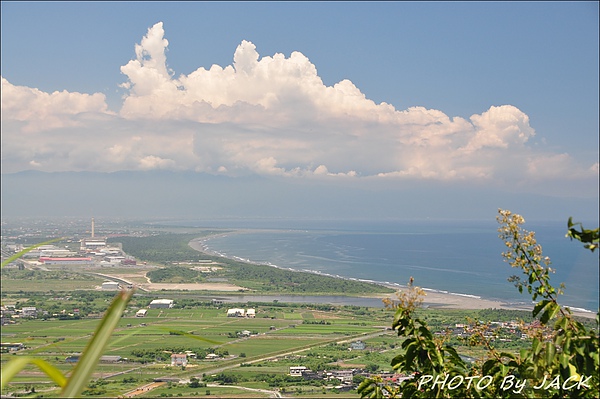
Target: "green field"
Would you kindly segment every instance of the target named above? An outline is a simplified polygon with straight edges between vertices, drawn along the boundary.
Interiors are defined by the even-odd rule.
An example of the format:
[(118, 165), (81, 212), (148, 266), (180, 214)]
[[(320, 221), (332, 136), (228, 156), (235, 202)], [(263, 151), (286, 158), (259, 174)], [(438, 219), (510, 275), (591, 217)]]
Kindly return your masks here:
[[(291, 365), (296, 365), (303, 359), (326, 359), (327, 347), (349, 339), (357, 339), (368, 334), (383, 334), (393, 339), (390, 332), (376, 326), (390, 321), (391, 313), (384, 313), (380, 309), (364, 310), (372, 315), (359, 322), (352, 309), (339, 308), (331, 312), (317, 310), (308, 305), (287, 307), (280, 305), (275, 309), (268, 307), (256, 309), (257, 318), (227, 318), (227, 308), (208, 307), (189, 309), (149, 309), (147, 317), (139, 318), (133, 316), (137, 308), (130, 307), (117, 326), (105, 355), (118, 356), (128, 360), (113, 364), (100, 363), (92, 379), (103, 381), (101, 387), (93, 383), (88, 394), (102, 391), (104, 395), (119, 395), (162, 376), (174, 376), (185, 379), (206, 374), (222, 367), (233, 367), (237, 375), (242, 369), (246, 379), (251, 380), (250, 374), (265, 373), (287, 374)], [(1, 354), (3, 363), (14, 356), (35, 355), (55, 365), (67, 375), (74, 366), (66, 361), (67, 357), (81, 353), (100, 319), (59, 320), (50, 318), (46, 320), (23, 319), (19, 323), (2, 326), (2, 342), (21, 342), (28, 348), (11, 354)], [(46, 377), (33, 366), (29, 366), (10, 383), (9, 393), (33, 387), (38, 393), (49, 387)], [(153, 395), (165, 393), (180, 393), (187, 395), (197, 391), (205, 397), (207, 389), (214, 395), (242, 395), (246, 397), (268, 397), (262, 392), (231, 390), (221, 387), (189, 391), (176, 384), (151, 391)], [(185, 369), (170, 366), (170, 354), (186, 351), (198, 353), (222, 352), (223, 356), (219, 360), (191, 359)], [(137, 350), (152, 354), (151, 362), (132, 355)], [(348, 354), (348, 343), (340, 343), (340, 353)], [(253, 334), (249, 337), (239, 337), (237, 333), (246, 330)], [(326, 320), (328, 324), (302, 324), (316, 320)], [(274, 389), (266, 384), (258, 384), (257, 389)], [(384, 362), (389, 364), (391, 354)], [(323, 350), (323, 356), (316, 354)]]
[[(390, 373), (390, 362), (398, 353), (400, 341), (388, 327), (392, 324), (393, 312), (385, 309), (350, 306), (333, 307), (325, 312), (322, 305), (269, 303), (251, 305), (256, 311), (256, 318), (227, 317), (227, 307), (207, 304), (187, 308), (149, 309), (146, 318), (134, 317), (140, 303), (130, 305), (114, 331), (105, 355), (122, 357), (119, 363), (99, 363), (84, 397), (118, 397), (163, 377), (175, 378), (185, 383), (171, 382), (146, 392), (139, 392), (138, 397), (183, 396), (244, 397), (269, 397), (275, 389), (287, 396), (311, 397), (357, 397), (355, 392), (336, 392), (335, 386), (322, 381), (305, 381), (289, 377), (289, 366), (305, 366), (312, 370), (359, 369)], [(16, 356), (32, 355), (50, 362), (68, 376), (75, 364), (66, 362), (67, 358), (82, 352), (99, 322), (100, 318), (63, 319), (50, 317), (46, 319), (22, 319), (2, 327), (1, 343), (23, 343), (27, 349), (1, 355), (2, 364)], [(527, 318), (527, 312), (499, 310), (476, 310), (468, 311), (426, 309), (418, 311), (435, 331), (441, 331), (468, 316), (487, 321)], [(9, 385), (2, 394), (23, 394), (32, 390), (44, 396), (57, 396), (58, 390), (35, 366), (28, 366)], [(195, 353), (198, 358), (190, 358), (187, 367), (171, 367), (170, 362), (171, 353)], [(72, 301), (85, 300), (102, 306), (111, 294), (98, 292), (93, 295), (73, 295)], [(477, 357), (478, 353), (453, 340), (461, 354)], [(21, 304), (40, 302), (38, 296), (14, 297)], [(366, 350), (351, 350), (351, 343), (358, 340), (366, 342)], [(186, 383), (194, 377), (211, 386), (191, 387)], [(519, 342), (508, 342), (505, 350), (517, 351)], [(205, 359), (211, 352), (220, 356), (215, 360)], [(231, 307), (250, 307), (249, 304), (235, 304)], [(225, 380), (225, 385), (235, 385), (239, 388), (221, 386)], [(248, 337), (240, 334), (246, 331), (252, 334)]]

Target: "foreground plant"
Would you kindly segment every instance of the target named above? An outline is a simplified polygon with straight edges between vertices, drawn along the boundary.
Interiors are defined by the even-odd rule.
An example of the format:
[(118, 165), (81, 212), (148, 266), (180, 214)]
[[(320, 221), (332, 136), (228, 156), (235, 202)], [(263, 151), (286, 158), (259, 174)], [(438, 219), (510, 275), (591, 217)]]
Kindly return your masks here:
[[(498, 231), (507, 248), (502, 257), (514, 268), (520, 268), (525, 277), (514, 276), (510, 279), (522, 293), (525, 288), (536, 303), (532, 313), (551, 333), (544, 335), (540, 330), (531, 332), (532, 338), (531, 349), (521, 349), (518, 355), (497, 351), (486, 334), (486, 326), (474, 324), (468, 344), (483, 346), (487, 353), (484, 360), (474, 365), (467, 365), (452, 346), (447, 345), (444, 337), (438, 338), (433, 335), (425, 322), (413, 316), (423, 292), (410, 284), (407, 292), (396, 302), (388, 301), (396, 310), (392, 326), (399, 336), (405, 338), (402, 344), (402, 352), (390, 362), (394, 370), (410, 377), (397, 386), (386, 385), (380, 376), (364, 380), (357, 389), (362, 397), (376, 398), (387, 397), (462, 397), (467, 398), (528, 397), (561, 398), (565, 397), (590, 398), (599, 398), (599, 342), (598, 329), (600, 313), (596, 316), (596, 329), (588, 329), (573, 318), (570, 309), (559, 304), (556, 298), (563, 288), (556, 289), (550, 283), (550, 259), (543, 256), (541, 246), (536, 242), (534, 233), (525, 230), (520, 226), (526, 221), (520, 216), (504, 210), (499, 210), (498, 221), (500, 225)], [(575, 224), (569, 219), (569, 237), (580, 240), (592, 251), (598, 246), (598, 230), (574, 230)]]
[(133, 294), (133, 290), (121, 291), (114, 299), (95, 331), (92, 338), (88, 343), (70, 376), (67, 378), (55, 367), (41, 359), (28, 356), (20, 356), (15, 358), (10, 361), (3, 367), (2, 372), (1, 388), (3, 389), (10, 380), (24, 368), (30, 364), (38, 366), (45, 374), (62, 388), (60, 396), (68, 398), (79, 397), (91, 378), (92, 374), (107, 346), (110, 338), (130, 299)]
[[(107, 346), (112, 333), (116, 326), (133, 294), (133, 290), (125, 290), (118, 293), (107, 310), (93, 334), (93, 338), (89, 341), (72, 373), (68, 378), (64, 375), (56, 367), (41, 359), (30, 356), (19, 356), (12, 359), (3, 366), (1, 375), (0, 390), (4, 389), (11, 380), (22, 370), (30, 364), (35, 365), (53, 381), (62, 388), (60, 396), (68, 398), (80, 397), (83, 390), (87, 385), (101, 357)], [(28, 248), (2, 262), (2, 267), (37, 247), (60, 239), (55, 239)]]

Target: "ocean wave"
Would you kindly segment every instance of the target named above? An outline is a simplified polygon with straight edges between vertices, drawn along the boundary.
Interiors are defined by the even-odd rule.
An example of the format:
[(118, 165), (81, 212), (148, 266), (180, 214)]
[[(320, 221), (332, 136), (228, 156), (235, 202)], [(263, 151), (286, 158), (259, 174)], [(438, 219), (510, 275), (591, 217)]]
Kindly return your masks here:
[(595, 313), (592, 311), (587, 309), (581, 308), (576, 307), (566, 306), (567, 307), (573, 311), (581, 312), (586, 313)]

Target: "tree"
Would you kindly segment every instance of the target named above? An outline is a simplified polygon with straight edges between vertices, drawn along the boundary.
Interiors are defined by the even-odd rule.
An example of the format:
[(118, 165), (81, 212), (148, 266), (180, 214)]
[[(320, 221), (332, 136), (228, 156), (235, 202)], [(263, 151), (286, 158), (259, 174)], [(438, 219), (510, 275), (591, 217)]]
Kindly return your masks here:
[[(600, 322), (600, 312), (596, 318), (596, 329), (589, 329), (573, 318), (570, 309), (559, 304), (556, 298), (563, 288), (556, 289), (550, 283), (550, 259), (542, 255), (542, 249), (535, 239), (535, 233), (524, 230), (521, 226), (525, 221), (521, 216), (504, 210), (498, 210), (499, 234), (508, 249), (502, 256), (511, 267), (520, 269), (526, 278), (515, 276), (510, 278), (521, 293), (525, 288), (536, 303), (532, 312), (533, 318), (538, 317), (541, 328), (528, 332), (532, 338), (530, 348), (520, 350), (519, 355), (497, 351), (487, 334), (488, 326), (473, 322), (469, 344), (483, 346), (488, 356), (482, 361), (469, 366), (443, 336), (433, 336), (426, 322), (415, 317), (414, 311), (421, 305), (424, 291), (413, 285), (412, 277), (407, 291), (398, 294), (398, 301), (389, 301), (386, 305), (396, 309), (392, 325), (398, 336), (406, 338), (401, 344), (402, 352), (391, 361), (392, 369), (413, 377), (402, 382), (398, 388), (386, 385), (380, 377), (365, 379), (359, 386), (358, 390), (362, 397), (378, 398), (383, 397), (456, 397), (469, 398), (492, 397), (538, 397), (551, 398), (574, 397), (599, 397), (599, 343), (598, 326)], [(569, 218), (567, 236), (583, 242), (585, 247), (593, 251), (598, 246), (598, 230), (586, 230), (579, 224), (573, 224)], [(574, 229), (577, 225), (581, 226), (581, 232)], [(545, 335), (543, 328), (551, 331)]]
[(203, 386), (200, 382), (200, 381), (197, 377), (193, 377), (190, 379), (190, 383), (187, 385), (191, 388), (198, 388)]

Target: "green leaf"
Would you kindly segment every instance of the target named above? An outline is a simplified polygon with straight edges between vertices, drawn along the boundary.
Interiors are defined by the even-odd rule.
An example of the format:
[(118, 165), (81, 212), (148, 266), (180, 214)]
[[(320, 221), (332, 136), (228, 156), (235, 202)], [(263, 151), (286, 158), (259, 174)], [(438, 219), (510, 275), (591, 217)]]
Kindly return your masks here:
[(553, 343), (551, 342), (547, 342), (546, 345), (546, 354), (545, 352), (546, 358), (546, 364), (548, 365), (552, 364), (555, 354), (556, 350)]
[(541, 301), (536, 304), (532, 312), (533, 317), (535, 317), (552, 301), (547, 299)]
[(546, 306), (545, 310), (540, 319), (540, 322), (545, 325), (546, 324), (553, 318), (554, 318), (560, 309), (560, 307), (557, 303), (553, 302), (551, 302)]
[(569, 364), (569, 356), (563, 353), (559, 357), (559, 361), (561, 366), (565, 369), (567, 369)]
[(0, 390), (3, 390), (8, 383), (22, 370), (29, 364), (34, 364), (39, 368), (49, 377), (61, 387), (64, 387), (67, 381), (63, 374), (55, 367), (41, 359), (25, 356), (18, 356), (20, 357), (15, 357), (5, 364), (2, 368), (2, 373), (1, 377)]
[(536, 338), (534, 338), (532, 342), (532, 351), (534, 355), (535, 355), (539, 354), (542, 348), (541, 342)]
[(483, 365), (482, 370), (484, 374), (491, 374), (491, 370), (497, 366), (497, 362), (499, 362), (495, 359), (488, 359)]
[(569, 375), (571, 376), (578, 375), (577, 370), (575, 366), (571, 364), (569, 364)]
[(126, 306), (133, 294), (133, 290), (129, 291), (121, 291), (115, 298), (95, 331), (93, 338), (89, 341), (69, 379), (61, 394), (62, 396), (71, 398), (80, 396), (82, 391), (86, 387), (91, 376), (96, 366), (106, 347), (114, 329), (119, 321)]
[(519, 354), (521, 359), (524, 360), (529, 356), (529, 351), (525, 348), (521, 348)]

